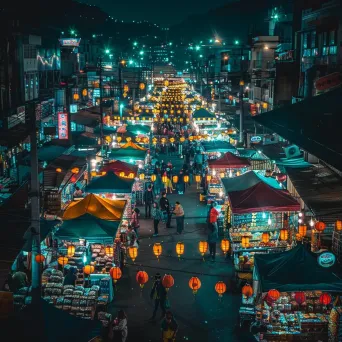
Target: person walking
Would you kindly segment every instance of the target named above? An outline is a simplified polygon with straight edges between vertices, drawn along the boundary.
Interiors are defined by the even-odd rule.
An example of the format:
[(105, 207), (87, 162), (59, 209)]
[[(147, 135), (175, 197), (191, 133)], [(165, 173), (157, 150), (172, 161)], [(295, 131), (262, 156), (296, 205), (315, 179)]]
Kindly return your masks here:
[(134, 208), (132, 215), (131, 222), (131, 226), (135, 232), (138, 239), (139, 233), (138, 235), (138, 230), (140, 227), (140, 220), (139, 222), (140, 210), (138, 208)]
[(178, 194), (184, 194), (185, 190), (184, 174), (182, 170), (180, 170), (178, 177), (178, 182), (176, 188), (177, 186)]
[(156, 198), (157, 196), (159, 197), (162, 187), (163, 189), (163, 184), (162, 179), (160, 173), (159, 173), (157, 174), (156, 175), (156, 179), (154, 185), (154, 191)]
[[(208, 239), (209, 249), (209, 253), (211, 257), (213, 262), (215, 261), (216, 253), (216, 244), (218, 240), (218, 229), (217, 222), (210, 222), (211, 221), (212, 221), (216, 214), (212, 214), (213, 209), (218, 213), (216, 209), (213, 207), (210, 212), (209, 216), (209, 220), (210, 224), (209, 227)], [(216, 215), (216, 219), (217, 221), (217, 217)]]
[(150, 183), (145, 191), (144, 195), (145, 209), (145, 217), (147, 218), (151, 218), (151, 207), (154, 201), (154, 197), (152, 189), (152, 185)]
[(112, 324), (112, 334), (109, 338), (115, 341), (125, 342), (127, 338), (128, 332), (127, 321), (127, 317), (124, 311), (119, 309), (118, 316), (114, 321)]
[(166, 228), (171, 228), (171, 210), (169, 201), (166, 196), (166, 192), (163, 192), (160, 201), (160, 209), (163, 211), (164, 215), (168, 215), (167, 216)]
[(175, 208), (173, 212), (176, 216), (177, 232), (177, 234), (181, 234), (184, 229), (184, 212), (183, 208), (180, 203), (180, 202), (177, 201), (175, 205)]
[(160, 210), (157, 202), (154, 202), (153, 204), (152, 211), (152, 215), (154, 226), (154, 232), (153, 237), (158, 236), (158, 227), (159, 223), (162, 218), (162, 214)]
[(162, 334), (162, 341), (165, 342), (174, 342), (178, 331), (178, 325), (174, 318), (172, 313), (170, 312), (172, 311), (167, 311), (164, 319), (161, 326)]
[(154, 320), (156, 317), (157, 312), (159, 307), (159, 305), (162, 311), (162, 317), (166, 315), (166, 310), (165, 305), (167, 296), (167, 292), (161, 281), (161, 277), (160, 273), (156, 273), (154, 282), (153, 286), (151, 290), (150, 297), (152, 299), (154, 299), (154, 309), (153, 314), (150, 320)]

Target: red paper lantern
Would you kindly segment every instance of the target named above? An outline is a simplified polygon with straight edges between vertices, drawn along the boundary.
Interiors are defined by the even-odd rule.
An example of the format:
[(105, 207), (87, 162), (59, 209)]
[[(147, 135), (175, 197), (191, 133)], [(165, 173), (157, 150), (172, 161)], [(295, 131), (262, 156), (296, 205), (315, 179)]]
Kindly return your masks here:
[(251, 285), (247, 284), (244, 286), (243, 286), (242, 290), (242, 294), (246, 296), (247, 297), (251, 297), (253, 294), (253, 289)]
[(40, 254), (37, 254), (35, 257), (35, 259), (37, 263), (42, 263), (46, 260), (45, 259), (44, 255)]
[(174, 284), (174, 278), (169, 274), (165, 274), (162, 280), (162, 284), (168, 292), (169, 288), (171, 288)]
[(327, 293), (322, 293), (319, 299), (319, 300), (322, 305), (326, 305), (325, 306), (330, 304), (332, 300), (331, 295)]
[(122, 275), (122, 272), (120, 268), (118, 267), (112, 267), (109, 272), (110, 274), (110, 275), (114, 281), (115, 284), (121, 277)]
[(140, 286), (142, 288), (143, 288), (145, 283), (147, 283), (148, 279), (149, 279), (148, 274), (144, 271), (139, 271), (136, 276), (136, 280)]
[(273, 301), (277, 301), (279, 299), (280, 295), (279, 291), (275, 289), (272, 289), (268, 291), (268, 295), (269, 299), (271, 299)]
[(295, 295), (295, 301), (300, 305), (304, 303), (306, 299), (305, 293), (303, 292), (296, 292)]
[(276, 177), (277, 181), (282, 183), (283, 182), (287, 181), (286, 180), (286, 175), (284, 174), (278, 174)]
[(215, 290), (218, 294), (221, 298), (226, 291), (226, 287), (227, 288), (224, 282), (222, 281), (218, 281), (215, 286)]
[(323, 222), (320, 221), (316, 222), (315, 227), (315, 229), (319, 232), (323, 232), (325, 230), (326, 226), (327, 225)]

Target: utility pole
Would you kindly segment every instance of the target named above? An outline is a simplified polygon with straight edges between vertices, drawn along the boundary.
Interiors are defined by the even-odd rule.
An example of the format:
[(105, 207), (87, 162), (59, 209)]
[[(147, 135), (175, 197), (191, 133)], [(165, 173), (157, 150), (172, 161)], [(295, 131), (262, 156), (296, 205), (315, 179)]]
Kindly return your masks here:
[(103, 98), (102, 89), (103, 85), (102, 84), (102, 57), (99, 57), (99, 69), (100, 67), (99, 74), (99, 81), (100, 99), (100, 104), (99, 109), (100, 107), (100, 128), (101, 152), (101, 156), (103, 156), (104, 139), (103, 132), (103, 105), (102, 96)]
[(240, 101), (240, 123), (239, 138), (239, 142), (242, 143), (244, 142), (244, 112), (243, 93), (244, 89), (243, 70), (243, 65), (242, 61), (243, 53), (243, 46), (241, 46), (241, 57), (240, 55), (241, 61), (240, 59), (241, 78), (239, 83), (240, 87), (240, 91), (239, 95)]
[(27, 107), (29, 113), (30, 123), (30, 132), (31, 154), (31, 187), (29, 195), (31, 199), (31, 225), (32, 247), (32, 265), (31, 269), (32, 273), (32, 295), (34, 303), (38, 303), (40, 296), (40, 264), (35, 261), (36, 255), (40, 253), (40, 187), (38, 173), (38, 164), (37, 141), (36, 121), (35, 102), (30, 102)]

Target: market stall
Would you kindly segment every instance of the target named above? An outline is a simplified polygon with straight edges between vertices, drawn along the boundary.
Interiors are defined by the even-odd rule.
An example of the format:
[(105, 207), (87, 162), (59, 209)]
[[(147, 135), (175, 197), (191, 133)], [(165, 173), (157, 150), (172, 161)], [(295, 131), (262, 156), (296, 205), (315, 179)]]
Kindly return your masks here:
[(342, 327), (340, 323), (342, 311), (339, 296), (342, 292), (342, 280), (337, 275), (337, 270), (334, 266), (324, 267), (319, 264), (319, 256), (308, 251), (301, 243), (290, 251), (268, 255), (256, 255), (253, 279), (256, 315), (256, 321), (266, 328), (266, 332), (256, 334), (257, 341), (298, 341), (302, 340), (311, 341), (341, 341)]
[(127, 147), (123, 148), (113, 148), (108, 155), (108, 159), (111, 161), (118, 160), (125, 161), (134, 164), (139, 165), (139, 163), (144, 163), (146, 155), (146, 150), (144, 149), (139, 149), (132, 147)]
[(226, 141), (212, 140), (210, 141), (202, 141), (201, 144), (202, 151), (207, 155), (209, 160), (214, 159), (221, 157), (223, 153), (230, 152), (236, 154), (237, 152), (236, 148), (233, 145)]

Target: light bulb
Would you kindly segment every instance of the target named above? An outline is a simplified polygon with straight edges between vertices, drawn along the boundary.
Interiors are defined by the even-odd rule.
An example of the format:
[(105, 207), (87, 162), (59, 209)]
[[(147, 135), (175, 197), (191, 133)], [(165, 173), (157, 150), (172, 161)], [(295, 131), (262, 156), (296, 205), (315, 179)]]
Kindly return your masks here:
[(270, 217), (267, 222), (269, 226), (270, 225), (271, 225), (272, 222)]
[(84, 254), (83, 258), (83, 262), (86, 263), (87, 262), (87, 258)]
[(314, 222), (312, 218), (311, 219), (309, 223), (312, 228), (314, 226)]
[(298, 219), (298, 223), (302, 223), (302, 219)]
[(299, 212), (298, 216), (301, 217), (302, 217), (303, 213), (302, 215), (302, 212)]
[(262, 218), (265, 219), (266, 217), (266, 213), (263, 212), (262, 214)]
[(231, 170), (229, 173), (229, 174), (230, 179), (233, 175)]
[(216, 170), (213, 170), (212, 175), (215, 176), (216, 174)]
[(223, 195), (222, 189), (219, 193), (219, 196), (222, 197)]
[(142, 163), (141, 165), (140, 163), (138, 167), (140, 168), (138, 169), (140, 169), (144, 168), (143, 167)]

